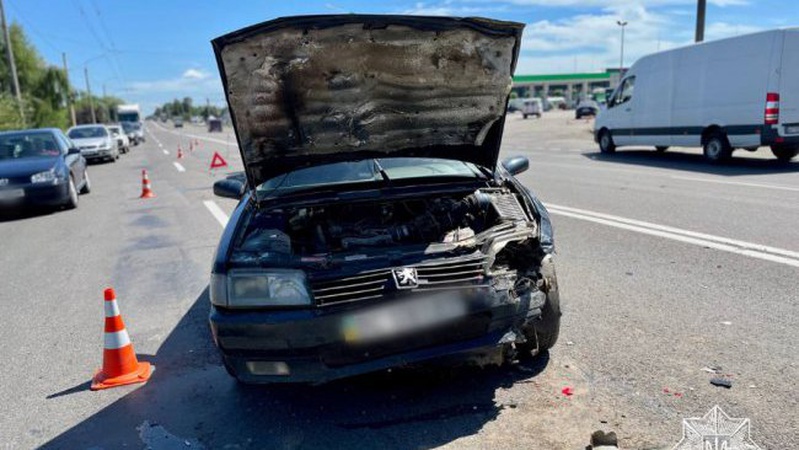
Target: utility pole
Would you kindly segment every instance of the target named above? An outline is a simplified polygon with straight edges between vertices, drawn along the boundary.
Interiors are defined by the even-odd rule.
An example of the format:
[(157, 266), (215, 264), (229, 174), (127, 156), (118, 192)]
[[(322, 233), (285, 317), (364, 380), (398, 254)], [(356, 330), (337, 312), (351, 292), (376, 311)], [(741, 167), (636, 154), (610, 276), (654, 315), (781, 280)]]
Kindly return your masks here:
[(92, 95), (90, 85), (88, 72), (88, 68), (84, 65), (84, 72), (87, 90), (89, 102), (91, 113), (92, 123), (95, 124), (96, 122), (96, 116), (94, 108)]
[(63, 66), (65, 77), (67, 84), (67, 97), (68, 107), (69, 107), (72, 126), (76, 126), (76, 114), (73, 101), (71, 85), (69, 81), (69, 73), (67, 60), (66, 53), (62, 53)]
[(625, 28), (628, 23), (627, 21), (618, 20), (617, 23), (621, 28), (621, 45), (620, 54), (619, 77), (619, 84), (623, 76), (624, 66), (624, 48), (625, 32)]
[(12, 80), (13, 94), (15, 95), (19, 110), (19, 112), (23, 127), (25, 126), (25, 119), (23, 106), (15, 62), (9, 30), (7, 26), (4, 9), (3, 1), (0, 0), (0, 25), (2, 28), (5, 41), (6, 55), (11, 74)]
[(695, 34), (695, 41), (696, 43), (704, 41), (705, 20), (706, 14), (706, 0), (698, 0), (697, 7), (696, 29)]

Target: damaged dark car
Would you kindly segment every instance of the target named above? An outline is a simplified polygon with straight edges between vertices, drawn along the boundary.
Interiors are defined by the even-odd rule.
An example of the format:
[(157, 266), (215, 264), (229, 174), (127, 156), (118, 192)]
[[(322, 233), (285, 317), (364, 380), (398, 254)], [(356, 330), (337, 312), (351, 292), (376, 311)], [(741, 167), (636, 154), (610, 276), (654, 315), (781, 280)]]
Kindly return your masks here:
[(242, 383), (315, 383), (453, 356), (465, 358), (488, 350), (505, 358), (532, 358), (555, 345), (560, 325), (559, 294), (553, 259), (553, 234), (546, 208), (513, 177), (528, 168), (527, 158), (514, 157), (497, 164), (505, 114), (524, 25), (478, 18), (339, 15), (284, 18), (266, 22), (217, 38), (213, 42), (247, 176), (217, 181), (215, 194), (240, 200), (223, 234), (215, 258), (210, 285), (212, 334), (228, 371)]

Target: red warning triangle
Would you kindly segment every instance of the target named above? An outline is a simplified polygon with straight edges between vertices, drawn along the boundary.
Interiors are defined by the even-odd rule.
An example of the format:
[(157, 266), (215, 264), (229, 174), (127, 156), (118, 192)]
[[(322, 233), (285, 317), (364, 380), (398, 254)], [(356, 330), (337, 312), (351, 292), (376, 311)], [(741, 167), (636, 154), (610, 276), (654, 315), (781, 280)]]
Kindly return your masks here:
[(215, 152), (212, 159), (210, 167), (210, 169), (214, 169), (228, 166), (228, 165), (224, 158), (217, 152)]

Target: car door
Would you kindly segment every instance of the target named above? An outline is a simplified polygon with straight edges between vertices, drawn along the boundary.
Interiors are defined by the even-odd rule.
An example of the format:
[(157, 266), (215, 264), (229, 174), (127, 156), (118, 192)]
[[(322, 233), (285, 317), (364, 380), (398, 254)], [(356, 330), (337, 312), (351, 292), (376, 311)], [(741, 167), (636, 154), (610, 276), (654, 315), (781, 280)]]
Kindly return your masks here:
[(634, 74), (623, 79), (620, 86), (616, 91), (612, 108), (614, 121), (611, 131), (615, 145), (629, 145), (634, 144), (634, 114), (633, 107), (635, 78)]

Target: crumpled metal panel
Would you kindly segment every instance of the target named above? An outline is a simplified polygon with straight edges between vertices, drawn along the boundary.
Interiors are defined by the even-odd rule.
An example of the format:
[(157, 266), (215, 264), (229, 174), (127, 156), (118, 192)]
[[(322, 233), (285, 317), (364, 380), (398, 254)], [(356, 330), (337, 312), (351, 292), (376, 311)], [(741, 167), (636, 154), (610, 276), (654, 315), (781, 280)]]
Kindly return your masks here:
[[(486, 165), (495, 164), (496, 155), (485, 155), (498, 149), (499, 134), (511, 85), (521, 27), (515, 33), (491, 33), (470, 26), (420, 29), (407, 25), (391, 24), (373, 29), (356, 22), (326, 27), (280, 27), (216, 45), (229, 105), (233, 113), (242, 155), (252, 182), (256, 185), (274, 176), (303, 166), (375, 156), (408, 155), (455, 158)], [(485, 142), (488, 132), (499, 122), (499, 128), (489, 137), (497, 142)]]

